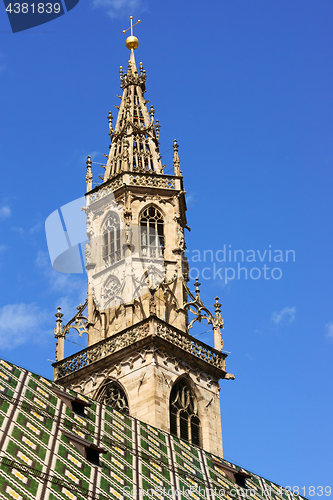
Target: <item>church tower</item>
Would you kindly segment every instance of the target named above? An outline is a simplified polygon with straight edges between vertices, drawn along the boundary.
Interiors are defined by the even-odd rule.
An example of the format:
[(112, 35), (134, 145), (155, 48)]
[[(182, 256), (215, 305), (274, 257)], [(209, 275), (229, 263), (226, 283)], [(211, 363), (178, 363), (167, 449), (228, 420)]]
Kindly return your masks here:
[[(222, 440), (219, 390), (219, 380), (235, 378), (226, 372), (221, 331), (223, 324), (218, 296), (214, 305), (214, 315), (201, 301), (198, 279), (194, 285), (195, 291), (190, 291), (184, 232), (187, 227), (185, 193), (176, 139), (173, 145), (173, 175), (164, 173), (159, 147), (160, 123), (155, 118), (155, 110), (145, 98), (147, 76), (141, 62), (137, 68), (134, 51), (138, 46), (138, 39), (134, 36), (131, 17), (131, 34), (125, 42), (130, 54), (127, 73), (120, 66), (120, 84), (122, 93), (115, 126), (111, 112), (108, 116), (111, 144), (104, 175), (100, 184), (93, 188), (92, 162), (88, 155), (86, 179), (87, 187), (86, 199), (87, 235), (89, 240), (85, 253), (88, 276), (88, 299), (72, 320), (63, 326), (62, 315), (58, 307), (55, 335), (57, 339), (56, 358), (54, 365), (56, 382), (128, 414), (150, 425), (177, 436), (214, 454), (222, 456)], [(64, 340), (71, 328), (88, 335), (88, 348), (64, 359)], [(214, 333), (214, 349), (189, 334), (194, 322), (205, 320), (212, 326)]]

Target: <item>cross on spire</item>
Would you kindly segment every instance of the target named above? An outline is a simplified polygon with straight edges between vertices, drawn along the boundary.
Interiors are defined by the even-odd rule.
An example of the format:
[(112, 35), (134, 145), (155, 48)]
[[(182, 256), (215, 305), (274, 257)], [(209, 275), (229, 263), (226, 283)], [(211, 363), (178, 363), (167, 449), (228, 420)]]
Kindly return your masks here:
[(126, 33), (130, 28), (131, 32), (131, 36), (133, 36), (133, 27), (137, 24), (141, 23), (141, 20), (138, 20), (134, 25), (132, 24), (133, 16), (130, 16), (131, 26), (125, 30), (123, 30), (123, 33)]

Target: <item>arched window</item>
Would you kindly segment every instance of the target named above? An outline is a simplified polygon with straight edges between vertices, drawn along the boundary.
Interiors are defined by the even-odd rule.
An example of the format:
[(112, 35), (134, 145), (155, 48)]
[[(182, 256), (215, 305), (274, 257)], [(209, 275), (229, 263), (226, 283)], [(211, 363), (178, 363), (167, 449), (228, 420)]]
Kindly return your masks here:
[(191, 389), (185, 380), (181, 379), (172, 388), (170, 396), (170, 433), (195, 445), (200, 446), (200, 421), (198, 416), (196, 399)]
[(108, 217), (104, 223), (103, 228), (103, 259), (107, 265), (111, 265), (117, 262), (121, 259), (120, 232), (120, 223), (119, 216), (115, 213), (112, 212)]
[(98, 401), (107, 405), (113, 409), (119, 411), (128, 415), (129, 414), (129, 410), (127, 398), (125, 393), (118, 383), (114, 381), (109, 381), (105, 383), (99, 392), (97, 399)]
[(140, 220), (141, 238), (141, 251), (143, 256), (152, 257), (154, 258), (163, 256), (164, 246), (164, 224), (162, 215), (155, 207), (151, 206), (144, 210)]

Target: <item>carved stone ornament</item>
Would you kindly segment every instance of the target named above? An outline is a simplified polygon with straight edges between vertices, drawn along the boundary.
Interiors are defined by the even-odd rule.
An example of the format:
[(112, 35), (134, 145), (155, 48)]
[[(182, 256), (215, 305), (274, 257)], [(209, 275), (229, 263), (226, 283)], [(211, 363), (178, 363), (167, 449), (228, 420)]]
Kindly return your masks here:
[(148, 286), (149, 290), (157, 290), (162, 283), (163, 283), (164, 275), (164, 269), (161, 264), (158, 269), (152, 265), (150, 265), (147, 270), (143, 276), (141, 280), (141, 286), (144, 287), (145, 285)]
[(97, 191), (88, 195), (87, 194), (87, 198), (90, 205), (91, 204), (96, 201), (101, 199), (110, 194), (110, 190), (113, 192), (123, 186), (123, 182), (121, 174), (120, 176), (113, 180), (108, 183), (104, 188), (102, 187)]
[(213, 315), (204, 305), (201, 300), (200, 295), (200, 284), (197, 277), (195, 281), (196, 294), (194, 295), (188, 287), (185, 281), (183, 284), (186, 291), (189, 296), (192, 300), (183, 305), (184, 309), (188, 309), (195, 317), (189, 324), (188, 329), (192, 328), (193, 324), (197, 321), (201, 322), (202, 319), (204, 319), (215, 328), (223, 328), (223, 321), (220, 310), (221, 304), (218, 303), (218, 298), (216, 298), (215, 308), (216, 312), (215, 318)]
[(61, 338), (65, 338), (66, 334), (68, 334), (70, 329), (75, 329), (80, 337), (84, 333), (89, 333), (87, 328), (88, 324), (88, 318), (82, 314), (87, 307), (88, 303), (88, 297), (84, 304), (77, 307), (78, 312), (75, 315), (65, 326), (62, 326), (62, 319), (63, 315), (60, 311), (62, 307), (58, 307), (58, 312), (56, 315), (57, 320), (56, 321), (56, 327), (54, 331), (55, 337), (57, 339)]
[(162, 360), (164, 365), (172, 364), (177, 370), (181, 370), (185, 373), (190, 374), (194, 376), (199, 383), (200, 380), (206, 382), (208, 387), (211, 387), (213, 384), (219, 390), (220, 388), (218, 379), (212, 377), (206, 373), (195, 368), (187, 363), (182, 359), (178, 357), (169, 355), (171, 354), (164, 349), (160, 348), (156, 350), (156, 353), (161, 360)]
[(145, 323), (124, 332), (121, 332), (112, 336), (97, 344), (89, 347), (84, 350), (65, 359), (57, 365), (56, 374), (56, 380), (63, 377), (97, 361), (126, 347), (149, 335), (149, 324)]
[(146, 186), (157, 187), (168, 189), (175, 189), (175, 179), (165, 176), (165, 177), (150, 175), (142, 175), (139, 174), (135, 175), (130, 175), (130, 185)]
[(130, 222), (127, 220), (126, 219), (125, 226), (125, 234), (126, 244), (129, 246), (133, 245), (132, 244), (132, 228)]
[(177, 245), (180, 250), (183, 251), (186, 249), (184, 233), (184, 229), (179, 225), (178, 224), (177, 233)]
[(225, 370), (225, 364), (224, 357), (219, 354), (215, 352), (207, 345), (203, 343), (180, 332), (175, 331), (163, 324), (158, 323), (157, 328), (158, 336), (181, 348), (182, 349), (187, 352), (219, 369)]
[(146, 348), (139, 351), (135, 351), (128, 355), (124, 357), (121, 361), (111, 365), (111, 366), (106, 369), (101, 370), (95, 373), (94, 376), (89, 376), (80, 381), (79, 385), (73, 386), (73, 390), (78, 390), (83, 393), (87, 385), (91, 381), (94, 388), (101, 381), (111, 378), (117, 379), (122, 373), (123, 367), (128, 365), (130, 370), (134, 368), (134, 363), (139, 360), (140, 360), (142, 364), (146, 363), (148, 354), (155, 352), (152, 345)]
[(119, 293), (121, 286), (121, 284), (119, 280), (116, 276), (112, 275), (110, 276), (109, 276), (104, 284), (103, 291), (103, 298), (106, 300), (111, 300), (116, 297)]
[(92, 261), (92, 257), (91, 248), (89, 244), (86, 244), (85, 251), (86, 264), (87, 268), (92, 267), (96, 266), (95, 265)]
[(152, 194), (146, 193), (142, 195), (134, 194), (132, 194), (132, 201), (136, 201), (137, 200), (141, 202), (151, 201), (163, 204), (170, 203), (173, 207), (175, 204), (175, 199), (174, 197), (164, 198), (161, 196), (157, 194)]
[(96, 399), (100, 402), (109, 406), (113, 409), (124, 413), (129, 415), (129, 408), (127, 398), (123, 390), (118, 383), (114, 380), (107, 380), (102, 386), (99, 390), (98, 394)]

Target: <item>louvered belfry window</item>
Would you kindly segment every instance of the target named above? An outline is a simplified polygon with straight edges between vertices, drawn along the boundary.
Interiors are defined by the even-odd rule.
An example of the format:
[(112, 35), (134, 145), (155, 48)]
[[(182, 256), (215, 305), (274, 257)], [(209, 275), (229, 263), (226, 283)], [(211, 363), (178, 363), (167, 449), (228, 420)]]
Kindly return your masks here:
[(164, 248), (164, 223), (162, 214), (152, 205), (144, 210), (140, 220), (141, 238), (141, 252), (143, 257), (157, 258), (163, 256)]
[(110, 382), (105, 383), (101, 390), (100, 390), (99, 394), (97, 398), (98, 401), (107, 405), (113, 409), (119, 411), (128, 415), (129, 411), (128, 403), (126, 395), (124, 391), (120, 386), (120, 385), (113, 381), (108, 381)]
[(120, 232), (120, 222), (119, 217), (116, 213), (112, 212), (107, 218), (103, 226), (103, 260), (109, 265), (115, 264), (117, 262), (121, 259)]
[(197, 402), (192, 390), (185, 380), (180, 380), (172, 388), (170, 396), (170, 433), (195, 445), (200, 446), (200, 422), (197, 410)]

